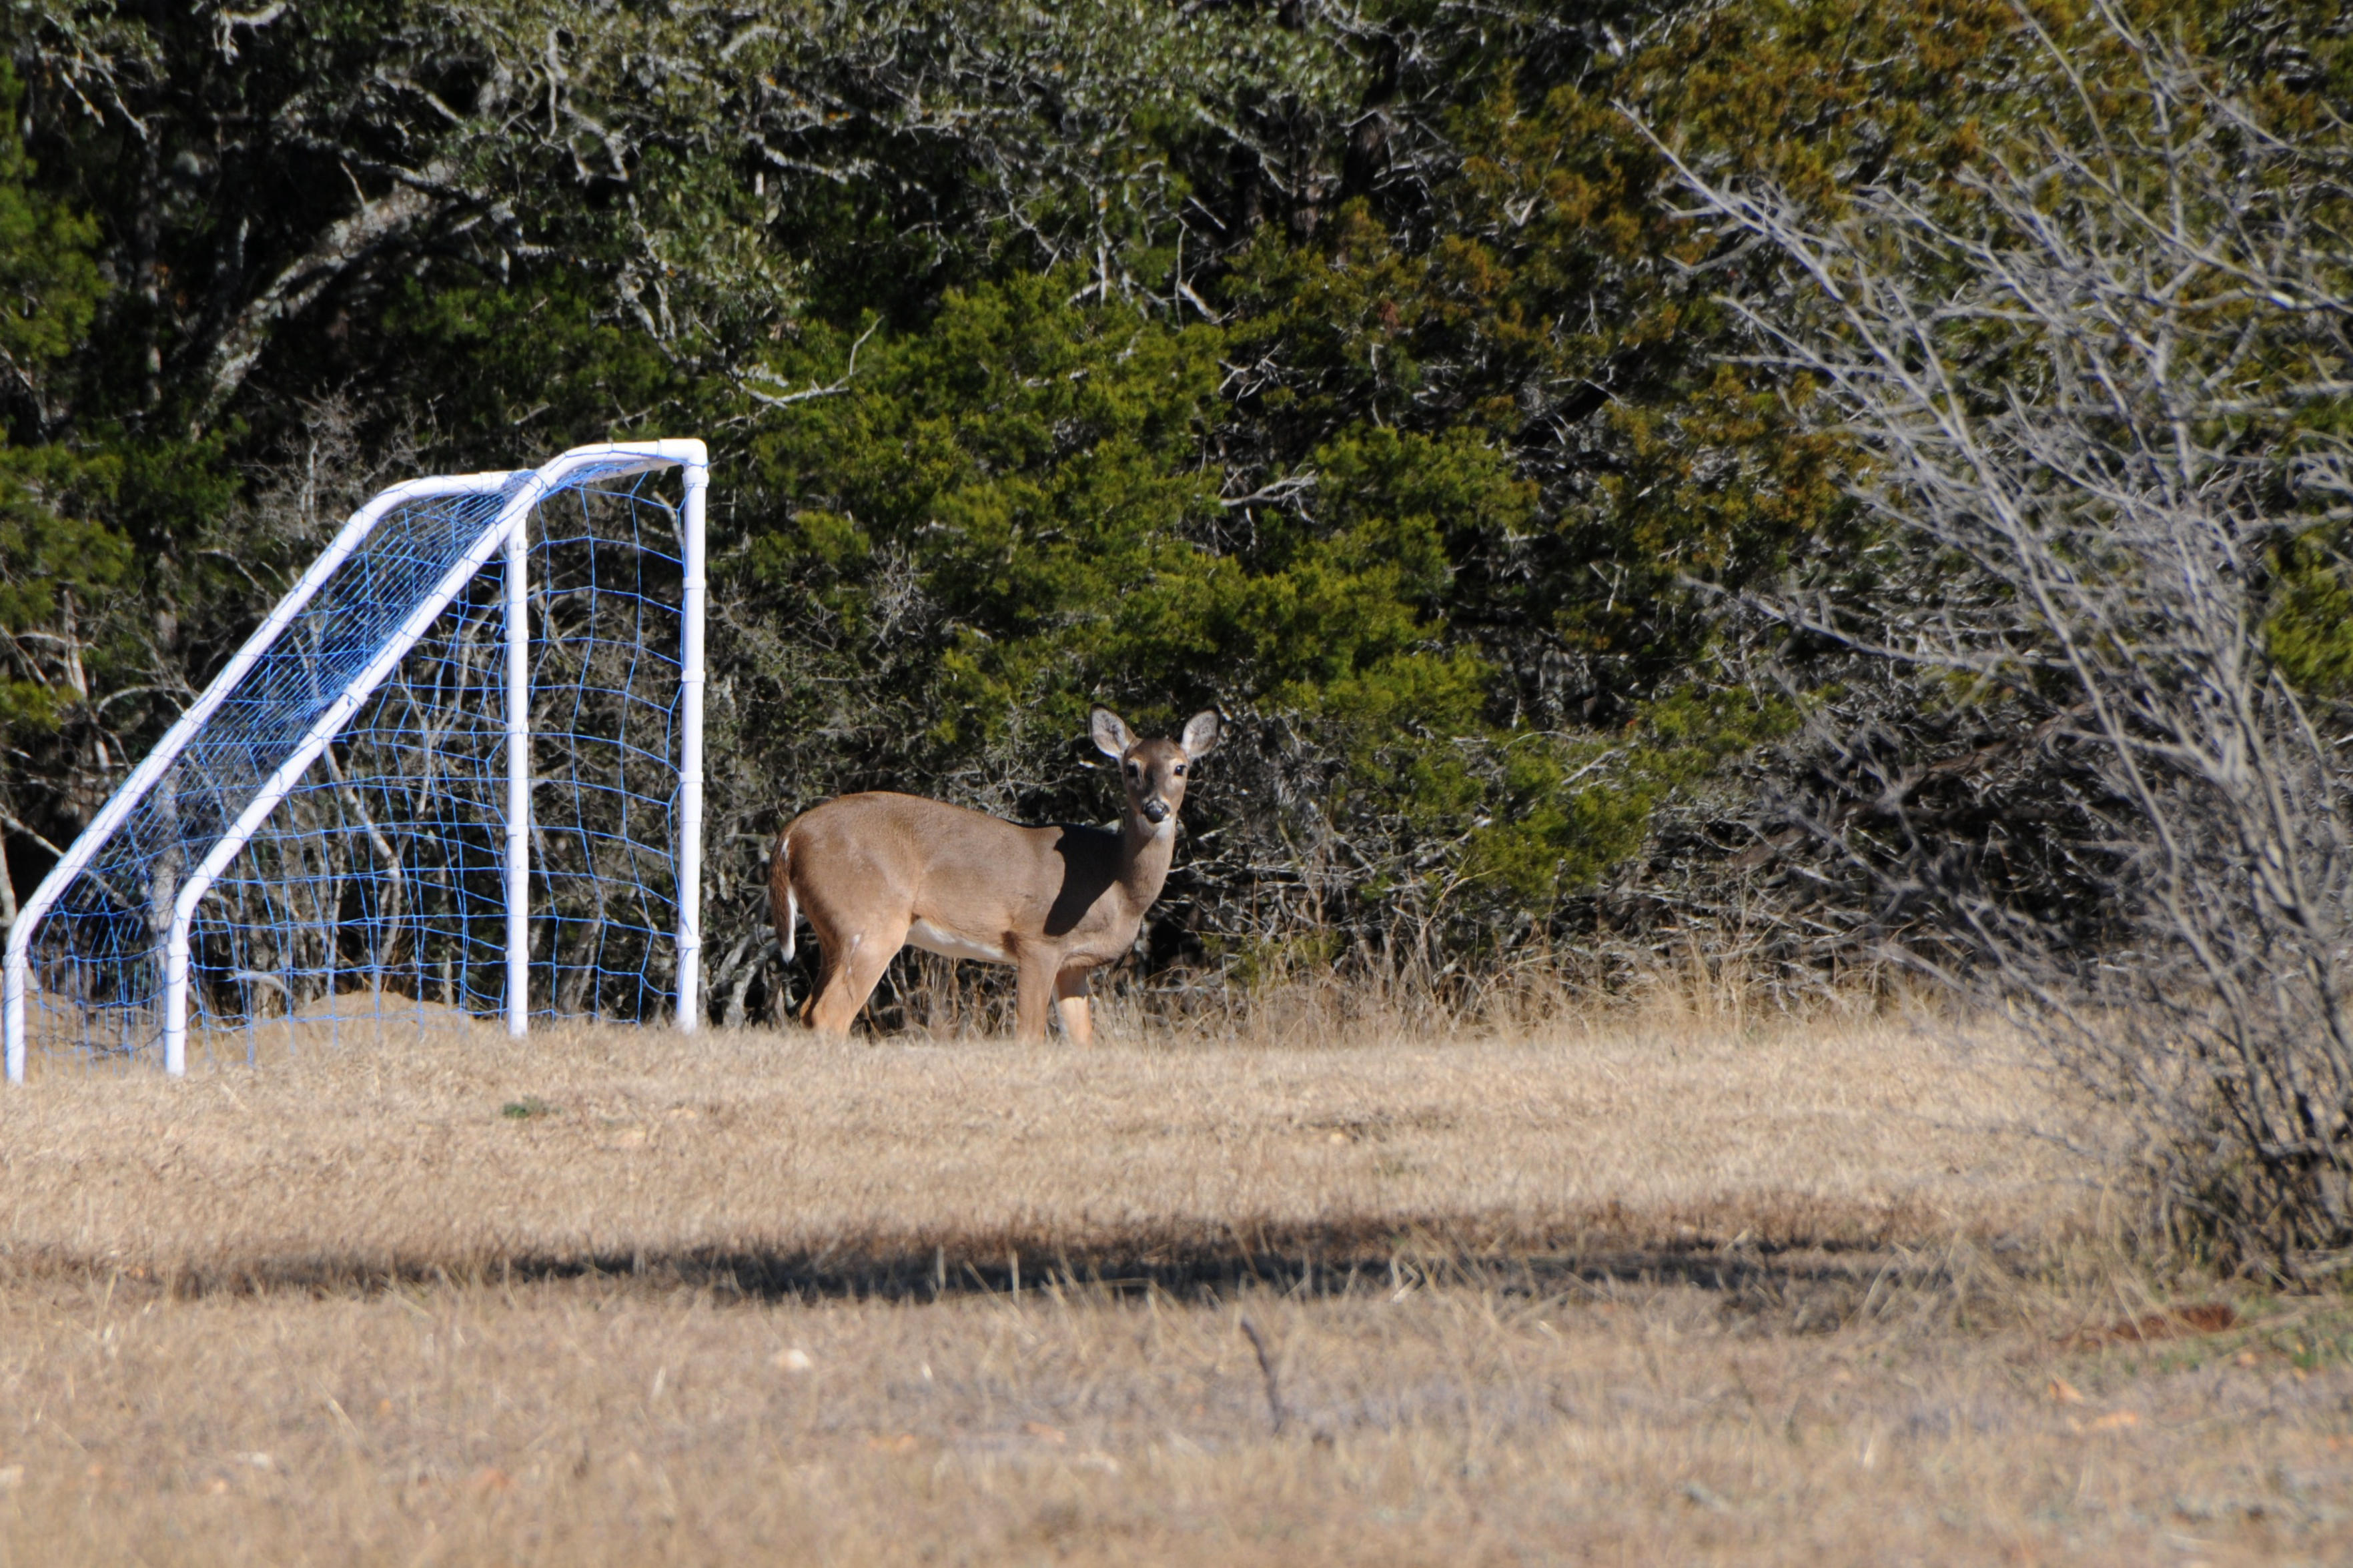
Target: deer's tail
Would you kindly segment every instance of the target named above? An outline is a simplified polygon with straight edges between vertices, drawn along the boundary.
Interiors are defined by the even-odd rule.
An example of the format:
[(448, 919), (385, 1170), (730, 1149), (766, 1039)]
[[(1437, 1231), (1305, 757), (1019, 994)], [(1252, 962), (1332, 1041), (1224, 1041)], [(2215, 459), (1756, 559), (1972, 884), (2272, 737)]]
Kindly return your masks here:
[(794, 961), (797, 952), (797, 903), (792, 884), (790, 863), (790, 838), (788, 830), (780, 836), (772, 858), (770, 885), (772, 920), (784, 961), (788, 963)]

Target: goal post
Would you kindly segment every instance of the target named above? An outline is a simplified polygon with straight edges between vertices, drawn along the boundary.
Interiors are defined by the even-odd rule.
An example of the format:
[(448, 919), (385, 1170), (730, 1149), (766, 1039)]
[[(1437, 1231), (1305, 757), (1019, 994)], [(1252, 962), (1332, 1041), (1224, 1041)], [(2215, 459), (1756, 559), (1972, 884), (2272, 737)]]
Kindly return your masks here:
[[(261, 1019), (348, 1016), (337, 1000), (359, 990), (378, 1014), (439, 1006), (504, 1016), (510, 1034), (525, 1034), (531, 1016), (670, 1016), (683, 1031), (699, 1025), (706, 450), (701, 441), (675, 439), (578, 447), (535, 469), (425, 479), (393, 487), (364, 505), (81, 833), (22, 909), (5, 946), (5, 1016), (6, 1076), (22, 1082), (30, 1050), (126, 1060), (158, 1048), (167, 1073), (184, 1073), (191, 1027), (252, 1032)], [(653, 481), (675, 468), (681, 482), (674, 502)]]

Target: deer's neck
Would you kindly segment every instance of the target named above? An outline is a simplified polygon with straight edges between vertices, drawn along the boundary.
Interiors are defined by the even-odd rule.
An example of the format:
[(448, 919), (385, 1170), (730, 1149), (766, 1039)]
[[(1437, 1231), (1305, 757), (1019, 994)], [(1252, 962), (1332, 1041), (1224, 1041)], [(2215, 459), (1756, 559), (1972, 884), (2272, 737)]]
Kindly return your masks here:
[(1175, 816), (1155, 827), (1131, 809), (1123, 815), (1119, 880), (1133, 911), (1140, 917), (1157, 898), (1170, 868), (1176, 835)]

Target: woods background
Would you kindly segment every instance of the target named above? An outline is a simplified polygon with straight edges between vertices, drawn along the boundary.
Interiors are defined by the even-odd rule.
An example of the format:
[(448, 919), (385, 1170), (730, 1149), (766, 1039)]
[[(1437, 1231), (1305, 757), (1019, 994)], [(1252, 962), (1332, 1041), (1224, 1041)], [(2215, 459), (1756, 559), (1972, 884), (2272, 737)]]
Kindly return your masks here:
[[(1231, 993), (1337, 969), (1460, 1000), (1503, 974), (1608, 985), (1661, 958), (1736, 956), (1753, 982), (1803, 989), (1902, 954), (1950, 970), (2139, 942), (2148, 888), (2120, 870), (2152, 831), (2069, 670), (2035, 652), (2079, 638), (1951, 537), (1921, 531), (1874, 411), (1840, 383), (1838, 291), (1801, 243), (1817, 224), (1933, 313), (2018, 255), (2018, 215), (2067, 203), (2052, 150), (2105, 148), (2118, 212), (2164, 209), (2169, 148), (2203, 148), (2216, 191), (2255, 192), (2213, 231), (2294, 270), (2300, 293), (2210, 247), (2209, 399), (2185, 415), (2233, 483), (2226, 643), (2323, 728), (2353, 672), (2335, 443), (2345, 424), (2342, 192), (2353, 40), (2334, 5), (1687, 4), (610, 4), (283, 0), (256, 7), (10, 2), (0, 151), (0, 800), (14, 903), (364, 494), (407, 474), (511, 466), (606, 436), (701, 433), (714, 449), (710, 924), (713, 1015), (768, 1018), (807, 989), (777, 968), (758, 893), (766, 837), (796, 811), (847, 788), (896, 787), (1029, 820), (1107, 817), (1114, 796), (1082, 742), (1091, 700), (1154, 732), (1211, 703), (1233, 719), (1134, 974), (1177, 997), (1206, 976)], [(1952, 319), (1951, 393), (2050, 424), (2053, 335), (1998, 306)], [(2166, 245), (2116, 217), (2114, 254), (2158, 265)], [(2311, 752), (2320, 804), (2337, 809), (2333, 742)], [(1907, 213), (1980, 248), (1905, 243)], [(2155, 565), (2136, 558), (2109, 580), (2132, 603)]]

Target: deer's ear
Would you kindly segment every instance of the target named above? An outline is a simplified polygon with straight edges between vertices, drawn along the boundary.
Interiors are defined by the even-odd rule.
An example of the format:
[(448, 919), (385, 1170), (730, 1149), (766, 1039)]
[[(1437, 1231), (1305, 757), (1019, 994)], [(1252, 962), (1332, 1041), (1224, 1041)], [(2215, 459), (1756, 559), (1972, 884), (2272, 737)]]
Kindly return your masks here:
[(1114, 759), (1122, 758), (1133, 743), (1133, 738), (1121, 718), (1106, 708), (1096, 706), (1091, 713), (1091, 733), (1093, 742), (1099, 751)]
[(1190, 757), (1198, 758), (1213, 749), (1221, 736), (1222, 727), (1219, 714), (1213, 710), (1205, 710), (1194, 716), (1186, 725), (1179, 742)]

